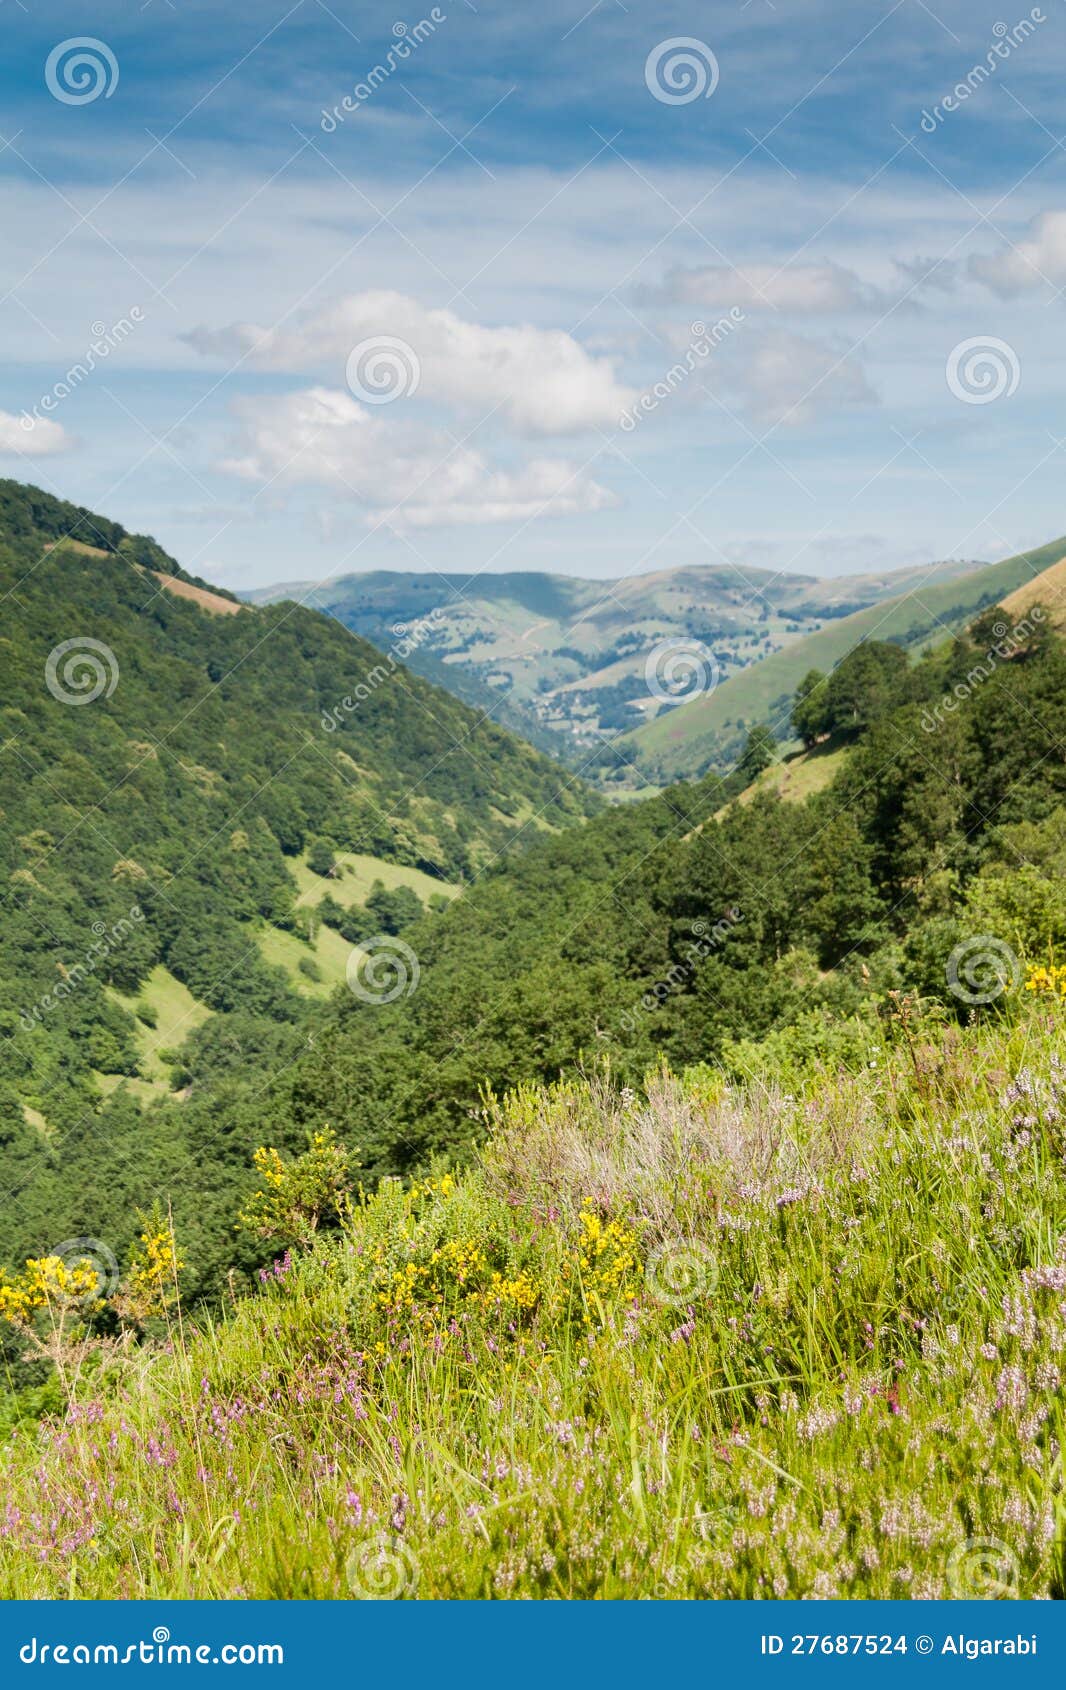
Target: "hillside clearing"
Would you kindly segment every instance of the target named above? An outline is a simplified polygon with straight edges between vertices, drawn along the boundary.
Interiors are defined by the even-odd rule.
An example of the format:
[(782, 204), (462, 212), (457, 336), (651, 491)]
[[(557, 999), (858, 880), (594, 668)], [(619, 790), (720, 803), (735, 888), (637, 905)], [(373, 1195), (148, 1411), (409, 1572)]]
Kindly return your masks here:
[(225, 615), (232, 615), (251, 608), (247, 605), (230, 599), (221, 594), (196, 586), (177, 577), (164, 574), (158, 571), (150, 571), (164, 588), (176, 596), (190, 600), (212, 614)]
[(309, 867), (306, 849), (300, 856), (291, 860), (288, 866), (299, 890), (296, 907), (314, 907), (327, 893), (344, 907), (365, 902), (376, 880), (390, 890), (403, 885), (417, 893), (424, 903), (436, 893), (452, 899), (462, 890), (457, 883), (436, 878), (414, 867), (399, 865), (374, 856), (338, 850), (334, 855), (338, 873), (328, 877), (317, 874)]
[[(147, 976), (139, 992), (127, 995), (109, 986), (107, 995), (132, 1016), (135, 1024), (134, 1041), (137, 1053), (138, 1075), (132, 1076), (94, 1071), (95, 1082), (105, 1097), (110, 1097), (123, 1085), (143, 1104), (173, 1095), (172, 1086), (173, 1071), (167, 1055), (175, 1056), (191, 1033), (208, 1019), (212, 1012), (203, 1004), (164, 965), (158, 964)], [(141, 1010), (147, 1013), (154, 1025), (141, 1018)]]
[(800, 802), (829, 786), (847, 759), (848, 745), (837, 745), (827, 742), (810, 750), (794, 752), (764, 770), (735, 801), (740, 804), (749, 803), (755, 796), (772, 792), (788, 802)]
[[(348, 963), (356, 948), (333, 929), (322, 923), (312, 944), (300, 937), (269, 924), (257, 930), (255, 935), (259, 950), (265, 962), (283, 968), (295, 989), (309, 996), (326, 997), (339, 985), (345, 982)], [(321, 977), (315, 979), (303, 965), (310, 963)]]

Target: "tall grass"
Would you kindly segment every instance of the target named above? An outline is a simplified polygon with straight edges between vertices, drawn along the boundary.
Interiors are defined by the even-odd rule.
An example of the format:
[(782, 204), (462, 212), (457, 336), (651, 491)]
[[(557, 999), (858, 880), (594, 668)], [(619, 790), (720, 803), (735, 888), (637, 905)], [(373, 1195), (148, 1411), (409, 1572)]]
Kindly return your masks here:
[(685, 1081), (661, 1073), (638, 1098), (599, 1080), (523, 1091), (492, 1107), (492, 1139), (476, 1170), (363, 1197), (345, 1231), (278, 1263), (262, 1288), (219, 1319), (172, 1325), (169, 1343), (83, 1377), (78, 1399), (63, 1417), (20, 1427), (1, 1454), (0, 1576), (6, 1596), (453, 1597), (1049, 1596), (1063, 1594), (1062, 1394), (1066, 1293), (1063, 1040), (1052, 1018), (897, 1053), (856, 1075), (821, 1075), (789, 1095), (757, 1081), (741, 1089), (704, 1070)]

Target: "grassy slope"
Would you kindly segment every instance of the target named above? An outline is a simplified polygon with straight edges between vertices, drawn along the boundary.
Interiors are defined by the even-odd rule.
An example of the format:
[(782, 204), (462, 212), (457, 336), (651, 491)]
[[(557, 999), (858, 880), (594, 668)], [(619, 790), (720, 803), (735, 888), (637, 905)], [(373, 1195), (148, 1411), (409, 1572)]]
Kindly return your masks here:
[[(135, 1351), (106, 1378), (83, 1377), (78, 1411), (60, 1428), (26, 1426), (0, 1452), (8, 1521), (0, 1538), (0, 1589), (6, 1597), (820, 1597), (1063, 1596), (1063, 1507), (1057, 1450), (1066, 1431), (1057, 1372), (1066, 1335), (1063, 1142), (1058, 1070), (1066, 1043), (1056, 1014), (940, 1036), (915, 1068), (905, 1052), (878, 1049), (860, 1074), (814, 1074), (799, 1095), (726, 1089), (720, 1075), (656, 1081), (643, 1101), (575, 1085), (517, 1097), (501, 1116), (488, 1162), (455, 1183), (405, 1194), (393, 1181), (355, 1215), (348, 1239), (329, 1241), (219, 1323), (169, 1325), (173, 1353)], [(1026, 1097), (1013, 1104), (1008, 1083), (1026, 1071)]]
[(136, 1034), (140, 1067), (144, 1078), (169, 1082), (170, 1069), (160, 1056), (161, 1051), (178, 1049), (194, 1029), (205, 1021), (211, 1012), (194, 998), (191, 992), (162, 965), (157, 965), (147, 977), (139, 993), (127, 996), (115, 991), (112, 995), (134, 1015), (138, 1004), (145, 1004), (155, 1011), (157, 1018), (155, 1028), (136, 1020)]
[(342, 872), (334, 879), (325, 879), (307, 867), (306, 852), (288, 864), (299, 889), (298, 906), (316, 905), (327, 893), (344, 907), (364, 902), (375, 881), (380, 880), (389, 891), (399, 886), (409, 887), (425, 902), (436, 893), (453, 898), (460, 890), (457, 883), (437, 879), (415, 868), (394, 864), (373, 856), (342, 851), (335, 852), (335, 859)]
[(1013, 616), (1021, 618), (1032, 605), (1039, 604), (1048, 612), (1053, 626), (1060, 632), (1066, 630), (1066, 558), (1061, 558), (1032, 580), (1014, 591), (1003, 600), (1003, 608)]
[(750, 802), (758, 795), (773, 792), (786, 801), (798, 803), (830, 785), (847, 759), (849, 747), (826, 742), (808, 751), (797, 752), (771, 765), (740, 795), (736, 802), (743, 804)]
[[(437, 893), (451, 899), (460, 893), (459, 884), (438, 879), (415, 868), (394, 864), (370, 855), (339, 851), (334, 856), (340, 872), (336, 878), (324, 879), (307, 866), (307, 851), (287, 865), (299, 889), (297, 907), (314, 907), (327, 895), (344, 907), (363, 903), (378, 880), (389, 890), (406, 885), (425, 902)], [(320, 926), (312, 945), (299, 936), (268, 923), (256, 930), (256, 940), (265, 962), (284, 968), (293, 986), (305, 995), (324, 997), (346, 980), (348, 964), (356, 948), (326, 923)], [(311, 959), (319, 971), (320, 979), (310, 978), (299, 965)]]
[[(348, 962), (355, 948), (338, 933), (324, 924), (319, 927), (312, 945), (297, 935), (268, 925), (256, 930), (256, 938), (261, 954), (266, 962), (284, 969), (296, 989), (310, 996), (328, 996), (336, 986), (344, 982)], [(319, 971), (320, 979), (311, 978), (301, 970), (300, 963), (311, 960)]]
[(701, 773), (713, 760), (729, 723), (750, 725), (766, 719), (783, 728), (793, 691), (810, 668), (828, 671), (861, 640), (905, 637), (919, 624), (929, 634), (961, 627), (980, 607), (1011, 593), (1064, 555), (1066, 540), (1060, 539), (1035, 550), (986, 567), (960, 579), (912, 588), (907, 594), (845, 617), (768, 657), (704, 695), (658, 717), (616, 743), (642, 766), (651, 765), (672, 780)]
[[(172, 1069), (162, 1053), (178, 1052), (188, 1036), (212, 1014), (164, 965), (157, 965), (146, 978), (139, 992), (128, 995), (108, 987), (108, 996), (134, 1018), (134, 1040), (140, 1074), (133, 1076), (95, 1071), (96, 1083), (102, 1095), (107, 1098), (124, 1087), (143, 1107), (172, 1094)], [(156, 1025), (152, 1028), (136, 1016), (137, 1005), (146, 1005), (156, 1012)]]

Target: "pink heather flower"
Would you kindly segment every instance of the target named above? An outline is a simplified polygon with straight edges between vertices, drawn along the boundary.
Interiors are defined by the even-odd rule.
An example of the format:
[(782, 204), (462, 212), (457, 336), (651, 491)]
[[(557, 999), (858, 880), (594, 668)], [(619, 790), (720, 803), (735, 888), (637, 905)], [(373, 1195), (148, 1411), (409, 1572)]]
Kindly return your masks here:
[(1023, 1370), (1015, 1364), (1003, 1369), (997, 1382), (997, 1394), (996, 1405), (998, 1409), (1008, 1408), (1017, 1411), (1023, 1408), (1028, 1400), (1028, 1387)]
[(670, 1341), (675, 1344), (679, 1342), (689, 1343), (696, 1329), (693, 1307), (688, 1307), (687, 1312), (689, 1318), (670, 1333)]

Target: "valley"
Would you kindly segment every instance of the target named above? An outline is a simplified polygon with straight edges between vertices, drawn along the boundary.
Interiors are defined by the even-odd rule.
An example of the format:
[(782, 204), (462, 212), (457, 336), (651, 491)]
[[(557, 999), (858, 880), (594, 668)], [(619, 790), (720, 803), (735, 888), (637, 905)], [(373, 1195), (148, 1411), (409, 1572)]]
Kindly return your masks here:
[[(945, 1415), (981, 1484), (965, 1491), (968, 1527), (997, 1537), (1012, 1592), (1058, 1592), (1060, 1404), (1048, 1384), (1063, 1342), (1062, 978), (1066, 978), (1066, 648), (1061, 641), (1063, 541), (842, 614), (638, 731), (700, 722), (696, 734), (664, 742), (691, 775), (609, 805), (592, 785), (323, 612), (287, 602), (243, 606), (184, 576), (156, 545), (82, 509), (5, 483), (0, 562), (5, 578), (0, 810), (4, 919), (0, 932), (0, 1351), (0, 1466), (20, 1522), (0, 1538), (0, 1575), (20, 1594), (336, 1597), (371, 1594), (490, 1598), (660, 1595), (888, 1595), (953, 1593), (960, 1496), (937, 1462)], [(731, 762), (706, 710), (762, 678)], [(860, 1546), (824, 1565), (825, 1498)], [(884, 1541), (883, 1509), (912, 1509), (924, 1546)], [(1031, 1343), (1020, 1351), (1004, 1310), (1024, 1303)], [(1023, 1470), (1033, 1512), (1003, 1520)], [(135, 1552), (143, 1518), (156, 1520), (153, 1557)], [(626, 1501), (641, 1473), (639, 1530)], [(644, 1481), (669, 1451), (668, 1479)]]
[[(738, 713), (716, 742), (700, 737), (699, 756), (724, 767), (742, 729), (760, 718), (749, 712), (775, 700), (757, 687), (740, 692), (740, 679), (760, 674), (768, 657), (787, 653), (821, 632), (820, 648), (842, 655), (859, 635), (851, 619), (859, 612), (884, 604), (889, 636), (914, 638), (964, 617), (981, 596), (968, 589), (975, 563), (953, 561), (882, 574), (855, 574), (830, 580), (733, 567), (700, 565), (601, 581), (537, 574), (458, 576), (382, 572), (261, 589), (247, 596), (255, 603), (297, 601), (320, 608), (386, 651), (402, 643), (406, 662), (419, 673), (471, 700), (594, 779), (603, 773), (606, 791), (632, 788), (646, 768), (659, 777), (658, 747), (673, 740), (667, 717), (705, 692), (729, 685)], [(956, 595), (933, 595), (939, 609), (926, 609), (927, 590), (965, 581)], [(639, 731), (653, 721), (661, 725), (655, 736)], [(869, 615), (864, 626), (879, 628), (880, 618)]]

